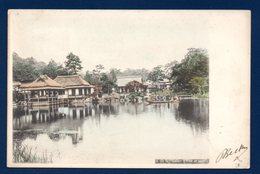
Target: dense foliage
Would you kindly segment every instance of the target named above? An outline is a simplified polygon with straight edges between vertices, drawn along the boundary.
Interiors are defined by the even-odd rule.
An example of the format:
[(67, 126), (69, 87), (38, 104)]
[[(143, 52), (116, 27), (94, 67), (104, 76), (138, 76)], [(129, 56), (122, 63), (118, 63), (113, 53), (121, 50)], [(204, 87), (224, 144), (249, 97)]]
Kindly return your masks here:
[(73, 54), (74, 53), (68, 53), (70, 54), (66, 57), (67, 61), (65, 61), (65, 68), (67, 69), (68, 73), (73, 75), (78, 73), (82, 68), (81, 63), (82, 63), (79, 57)]
[(100, 65), (96, 65), (95, 69), (92, 70), (92, 74), (90, 71), (86, 71), (86, 73), (84, 79), (90, 83), (91, 84), (96, 86), (96, 92), (99, 94), (101, 91), (98, 90), (100, 89), (102, 90), (102, 93), (106, 93), (110, 94), (112, 91), (112, 89), (116, 87), (116, 82), (117, 80), (116, 75), (116, 71), (115, 69), (111, 69), (110, 72), (105, 73), (104, 70), (105, 69), (103, 65), (99, 64)]
[(171, 76), (173, 81), (173, 85), (174, 91), (181, 93), (190, 94), (199, 94), (204, 95), (202, 94), (208, 93), (209, 89), (208, 90), (209, 85), (208, 76), (209, 71), (208, 68), (209, 68), (208, 55), (206, 50), (200, 49), (190, 48), (192, 49), (188, 49), (188, 52), (182, 62), (180, 63), (175, 64), (172, 68), (172, 74)]
[(110, 72), (109, 74), (102, 73), (100, 80), (102, 89), (103, 94), (104, 93), (108, 93), (108, 94), (112, 93), (112, 90), (115, 86), (116, 88), (116, 77), (113, 78), (113, 77)]
[(62, 65), (57, 63), (53, 60), (52, 60), (46, 65), (47, 64), (43, 62), (39, 62), (34, 58), (33, 57), (27, 58), (21, 58), (17, 53), (13, 53), (13, 79), (14, 81), (25, 82), (30, 82), (34, 80), (41, 75), (45, 74), (54, 79), (56, 77), (59, 75), (66, 75), (69, 73), (68, 72)]
[(60, 65), (53, 60), (51, 60), (48, 64), (43, 70), (43, 74), (45, 74), (49, 76), (49, 77), (53, 79), (57, 77), (59, 75), (68, 75), (68, 73), (66, 69), (61, 65)]
[(90, 71), (86, 71), (84, 78), (84, 79), (92, 85), (95, 85), (95, 80), (93, 75)]
[(27, 82), (33, 81), (34, 80), (40, 75), (43, 73), (44, 68), (46, 65), (45, 63), (36, 61), (33, 57), (28, 58), (24, 59), (20, 57), (19, 57), (17, 53), (13, 53), (13, 77), (14, 81)]
[[(209, 68), (208, 55), (206, 50), (194, 48), (190, 48), (182, 61), (179, 64), (176, 60), (163, 65), (159, 65), (155, 67), (150, 71), (146, 69), (127, 69), (123, 71), (114, 67), (108, 71), (105, 71), (105, 67), (101, 64), (97, 65), (92, 71), (85, 71), (84, 79), (92, 85), (96, 86), (96, 91), (98, 94), (103, 93), (111, 93), (113, 88), (116, 88), (117, 76), (141, 76), (144, 81), (149, 80), (155, 84), (162, 80), (167, 79), (171, 81), (172, 85), (171, 89), (172, 89), (174, 93), (183, 94), (203, 95), (207, 94), (209, 90), (208, 69)], [(59, 75), (78, 74), (82, 68), (82, 63), (79, 57), (71, 53), (66, 58), (65, 67), (61, 64), (59, 64), (52, 60), (47, 64), (37, 61), (32, 57), (26, 59), (19, 57), (17, 53), (13, 53), (13, 77), (14, 81), (27, 82), (34, 81), (40, 74), (45, 74), (54, 79), (55, 77)]]
[(163, 70), (162, 71), (162, 66), (158, 66), (154, 68), (153, 69), (148, 75), (148, 80), (150, 80), (154, 82), (158, 82), (159, 80), (163, 80), (165, 78), (165, 74)]

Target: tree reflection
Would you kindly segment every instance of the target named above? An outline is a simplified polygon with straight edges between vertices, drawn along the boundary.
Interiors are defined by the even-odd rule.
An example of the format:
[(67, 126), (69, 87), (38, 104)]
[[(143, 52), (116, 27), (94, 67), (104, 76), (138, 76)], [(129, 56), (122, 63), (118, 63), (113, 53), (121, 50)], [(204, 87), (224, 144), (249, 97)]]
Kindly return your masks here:
[(208, 105), (208, 100), (192, 100), (183, 100), (178, 104), (169, 103), (148, 105), (144, 103), (126, 103), (122, 104), (118, 103), (109, 103), (92, 105), (92, 104), (78, 107), (74, 106), (66, 107), (52, 107), (33, 109), (24, 109), (18, 108), (14, 109), (13, 128), (15, 131), (14, 136), (14, 140), (23, 140), (27, 138), (33, 139), (37, 139), (37, 135), (45, 133), (53, 141), (59, 141), (67, 137), (71, 137), (72, 141), (72, 144), (76, 145), (83, 140), (83, 124), (84, 122), (93, 124), (100, 128), (102, 119), (110, 117), (119, 117), (126, 113), (130, 115), (143, 116), (151, 116), (148, 114), (153, 114), (154, 116), (169, 117), (175, 116), (175, 120), (182, 122), (190, 126), (193, 132), (202, 132), (207, 130), (209, 126)]
[(209, 117), (208, 100), (196, 99), (197, 100), (192, 99), (188, 99), (186, 100), (182, 100), (179, 104), (175, 109), (175, 117), (177, 121), (182, 121), (190, 125), (192, 129), (193, 129), (197, 132), (200, 131), (204, 131), (208, 130), (209, 126)]

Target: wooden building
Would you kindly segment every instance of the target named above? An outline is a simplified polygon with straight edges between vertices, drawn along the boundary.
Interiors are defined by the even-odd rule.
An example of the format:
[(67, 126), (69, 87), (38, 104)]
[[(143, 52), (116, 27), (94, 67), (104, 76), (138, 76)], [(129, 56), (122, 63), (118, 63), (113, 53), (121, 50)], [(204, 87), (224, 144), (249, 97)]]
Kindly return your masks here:
[(41, 106), (45, 105), (56, 104), (58, 96), (63, 94), (64, 90), (64, 89), (61, 84), (58, 83), (46, 75), (42, 75), (39, 77), (34, 81), (30, 83), (22, 84), (20, 86), (21, 91), (23, 91), (24, 96), (24, 100), (26, 101), (28, 105), (37, 106)]
[(126, 94), (132, 92), (145, 92), (146, 90), (146, 85), (143, 84), (142, 77), (140, 76), (118, 76), (117, 79), (117, 92), (121, 94)]
[(86, 81), (79, 75), (68, 75), (66, 76), (58, 76), (53, 80), (55, 81), (60, 84), (61, 84), (64, 89), (64, 91), (63, 95), (59, 96), (60, 98), (75, 99), (84, 99), (90, 96), (93, 92), (94, 86), (91, 85)]

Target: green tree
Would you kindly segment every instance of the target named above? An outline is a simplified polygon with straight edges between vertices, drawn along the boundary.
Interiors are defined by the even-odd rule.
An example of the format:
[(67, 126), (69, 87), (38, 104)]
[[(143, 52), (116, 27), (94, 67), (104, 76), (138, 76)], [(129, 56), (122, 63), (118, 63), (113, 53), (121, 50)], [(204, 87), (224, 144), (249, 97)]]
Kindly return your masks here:
[(114, 83), (116, 83), (117, 79), (116, 75), (117, 77), (117, 72), (113, 69), (112, 68), (108, 74), (108, 76), (109, 80), (113, 82)]
[(104, 69), (104, 66), (100, 64), (98, 66), (97, 64), (95, 68), (92, 72), (93, 76), (95, 80), (95, 84), (98, 85), (99, 85), (100, 81), (101, 73)]
[(208, 92), (208, 78), (206, 77), (193, 77), (190, 81), (190, 83), (193, 95), (194, 94), (198, 94), (202, 95)]
[(63, 65), (58, 65), (57, 69), (58, 67), (57, 72), (57, 76), (62, 75), (67, 75), (70, 73), (66, 70), (67, 69), (62, 66)]
[(165, 76), (165, 75), (162, 69), (162, 66), (156, 66), (158, 67), (154, 67), (152, 71), (148, 74), (148, 80), (150, 80), (154, 82), (158, 82), (158, 81), (163, 79)]
[(100, 97), (102, 96), (101, 89), (102, 89), (102, 85), (100, 84), (101, 72), (105, 69), (103, 65), (99, 64), (98, 64), (92, 72), (93, 78), (94, 76), (95, 84), (95, 94), (99, 96)]
[[(185, 93), (190, 94), (195, 92), (200, 93), (200, 89), (198, 86), (202, 85), (203, 86), (204, 92), (208, 91), (208, 80), (202, 80), (208, 78), (208, 55), (206, 50), (202, 49), (194, 48), (190, 48), (181, 63), (178, 63), (173, 66), (172, 71), (171, 77), (173, 81), (174, 90), (177, 92)], [(204, 81), (206, 84), (201, 85)]]
[(102, 73), (101, 76), (100, 81), (102, 89), (102, 92), (105, 93), (111, 94), (112, 90), (112, 89), (116, 87), (116, 77), (113, 75), (116, 75), (112, 73), (114, 72), (111, 72), (107, 74), (106, 73)]
[(71, 52), (66, 58), (67, 60), (65, 63), (65, 67), (67, 70), (69, 74), (77, 74), (82, 68), (81, 64), (82, 62), (79, 57), (75, 55)]
[(166, 77), (169, 78), (171, 77), (172, 72), (172, 68), (175, 64), (179, 63), (175, 60), (173, 61), (172, 61), (164, 65), (164, 70), (163, 70), (165, 74)]
[(41, 75), (43, 70), (46, 65), (45, 63), (36, 61), (33, 57), (27, 58), (21, 58), (17, 53), (13, 53), (13, 80), (15, 81), (26, 82), (30, 82), (34, 80), (40, 75)]
[(65, 68), (61, 65), (57, 64), (54, 60), (51, 59), (51, 60), (45, 68), (44, 67), (43, 74), (49, 75), (48, 76), (53, 79), (57, 77), (59, 75), (67, 75), (68, 73)]
[(93, 75), (90, 71), (86, 71), (84, 78), (84, 79), (92, 85), (95, 85), (95, 79)]

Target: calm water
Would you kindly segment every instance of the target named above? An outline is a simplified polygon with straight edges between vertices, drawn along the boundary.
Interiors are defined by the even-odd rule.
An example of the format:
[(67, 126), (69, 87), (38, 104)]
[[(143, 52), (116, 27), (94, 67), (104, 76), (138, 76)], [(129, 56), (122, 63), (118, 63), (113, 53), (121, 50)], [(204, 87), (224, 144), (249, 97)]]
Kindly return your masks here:
[(149, 164), (154, 164), (154, 159), (173, 159), (208, 158), (208, 130), (209, 126), (208, 109), (208, 100), (196, 100), (184, 100), (177, 104), (154, 104), (148, 105), (143, 103), (139, 104), (133, 104), (129, 103), (123, 104), (116, 103), (109, 105), (99, 105), (95, 106), (91, 105), (83, 107), (67, 107), (45, 108), (31, 110), (18, 109), (14, 109), (13, 127), (14, 131), (13, 138), (14, 142), (31, 147), (35, 152), (40, 154), (44, 152), (51, 154), (54, 163), (82, 164), (91, 163), (127, 163), (138, 164), (142, 163)]

